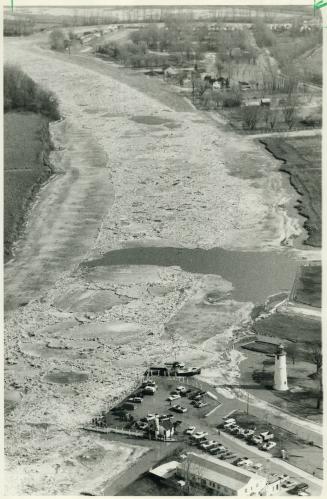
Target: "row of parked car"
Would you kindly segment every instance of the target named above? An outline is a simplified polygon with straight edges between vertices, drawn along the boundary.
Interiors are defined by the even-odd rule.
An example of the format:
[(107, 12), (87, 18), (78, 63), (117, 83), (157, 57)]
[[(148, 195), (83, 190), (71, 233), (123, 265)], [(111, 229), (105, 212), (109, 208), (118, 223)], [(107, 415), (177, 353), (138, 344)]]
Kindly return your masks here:
[(192, 442), (196, 445), (202, 450), (220, 459), (225, 460), (233, 460), (234, 458), (233, 464), (240, 467), (245, 466), (250, 467), (254, 470), (259, 470), (263, 465), (259, 463), (254, 463), (249, 459), (247, 457), (237, 458), (237, 456), (234, 452), (227, 448), (222, 444), (215, 440), (208, 440), (208, 432), (196, 431), (196, 426), (190, 426), (185, 430), (185, 434), (189, 435)]
[[(166, 400), (170, 402), (180, 399), (182, 397), (186, 397), (190, 400), (192, 405), (197, 408), (201, 408), (206, 406), (209, 404), (203, 400), (203, 396), (207, 393), (204, 391), (191, 389), (187, 389), (183, 386), (179, 386), (173, 390)], [(180, 411), (177, 412), (186, 412), (187, 408), (179, 405)]]
[(259, 434), (255, 434), (255, 429), (245, 429), (238, 425), (234, 418), (228, 418), (224, 423), (222, 429), (239, 438), (243, 438), (250, 444), (255, 445), (261, 450), (268, 451), (272, 449), (276, 446), (276, 442), (273, 440), (274, 434), (269, 431), (264, 431)]

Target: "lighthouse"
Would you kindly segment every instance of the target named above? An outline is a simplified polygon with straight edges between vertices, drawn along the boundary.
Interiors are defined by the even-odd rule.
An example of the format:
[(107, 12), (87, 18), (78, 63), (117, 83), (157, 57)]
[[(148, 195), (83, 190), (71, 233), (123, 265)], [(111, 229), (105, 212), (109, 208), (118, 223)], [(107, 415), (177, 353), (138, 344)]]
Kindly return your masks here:
[(286, 352), (282, 344), (277, 347), (277, 350), (275, 356), (275, 360), (274, 383), (274, 389), (280, 391), (288, 391), (287, 375)]

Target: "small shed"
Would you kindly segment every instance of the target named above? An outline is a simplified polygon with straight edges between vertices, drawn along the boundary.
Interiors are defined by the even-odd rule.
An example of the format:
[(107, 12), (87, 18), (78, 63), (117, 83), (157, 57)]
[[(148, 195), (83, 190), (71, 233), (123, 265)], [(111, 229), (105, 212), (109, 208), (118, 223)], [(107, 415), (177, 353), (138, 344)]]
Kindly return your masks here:
[(263, 106), (270, 107), (271, 103), (271, 99), (269, 98), (262, 98), (261, 101), (261, 105)]

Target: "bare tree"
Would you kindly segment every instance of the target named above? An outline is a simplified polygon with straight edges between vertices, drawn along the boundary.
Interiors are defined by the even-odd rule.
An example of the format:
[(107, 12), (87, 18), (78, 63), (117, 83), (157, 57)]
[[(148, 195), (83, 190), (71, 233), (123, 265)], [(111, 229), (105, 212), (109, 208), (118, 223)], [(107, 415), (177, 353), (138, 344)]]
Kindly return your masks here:
[(319, 409), (320, 409), (322, 400), (323, 398), (323, 382), (322, 371), (322, 367), (320, 367), (317, 373), (317, 379), (316, 377), (318, 384), (318, 391), (317, 404), (316, 408)]
[(310, 360), (315, 364), (316, 368), (316, 373), (318, 374), (320, 369), (322, 368), (322, 352), (321, 343), (316, 343), (312, 345), (311, 344), (309, 353), (310, 355)]
[(292, 361), (293, 367), (295, 363), (295, 361), (299, 356), (299, 348), (297, 343), (295, 341), (293, 344), (293, 342), (289, 344), (287, 348), (287, 352)]
[(255, 128), (260, 116), (260, 110), (261, 112), (260, 106), (244, 106), (242, 109), (242, 114), (243, 126), (248, 129), (252, 130)]

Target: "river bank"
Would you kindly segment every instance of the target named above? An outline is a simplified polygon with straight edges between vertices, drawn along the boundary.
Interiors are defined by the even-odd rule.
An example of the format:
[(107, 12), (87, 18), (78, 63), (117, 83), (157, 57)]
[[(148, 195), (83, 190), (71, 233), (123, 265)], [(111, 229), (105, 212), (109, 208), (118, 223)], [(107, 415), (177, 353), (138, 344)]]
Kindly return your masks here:
[[(204, 367), (203, 375), (214, 383), (233, 383), (238, 377), (238, 361), (227, 349), (235, 331), (248, 321), (253, 305), (251, 299), (229, 296), (236, 283), (215, 273), (203, 274), (182, 269), (176, 260), (173, 265), (139, 265), (130, 261), (114, 266), (99, 265), (95, 267), (83, 265), (115, 249), (130, 247), (219, 248), (230, 250), (268, 252), (295, 260), (297, 251), (281, 246), (281, 242), (302, 231), (298, 221), (291, 219), (285, 225), (285, 210), (282, 206), (288, 195), (283, 188), (277, 163), (260, 145), (221, 130), (192, 111), (178, 110), (127, 84), (110, 75), (110, 67), (99, 66), (41, 49), (30, 40), (6, 40), (6, 52), (31, 75), (58, 95), (65, 120), (54, 129), (55, 147), (53, 160), (63, 172), (42, 189), (29, 218), (28, 230), (17, 246), (16, 259), (5, 267), (6, 305), (6, 384), (10, 409), (6, 424), (7, 488), (13, 495), (37, 492), (46, 495), (77, 493), (84, 464), (75, 454), (77, 448), (86, 450), (90, 443), (78, 428), (130, 390), (149, 364), (166, 360), (176, 348), (183, 360), (196, 362)], [(98, 463), (89, 462), (89, 468), (103, 480), (105, 471)], [(127, 467), (137, 459), (137, 453), (130, 452), (120, 466)], [(64, 375), (69, 383), (53, 382)], [(261, 276), (253, 277), (255, 287)], [(67, 455), (74, 455), (73, 466)], [(187, 331), (192, 322), (194, 331)], [(20, 481), (10, 480), (19, 475)]]
[(42, 115), (34, 113), (9, 112), (4, 115), (4, 256), (5, 264), (13, 255), (13, 247), (23, 230), (23, 226), (27, 219), (29, 209), (42, 185), (52, 175), (52, 169), (48, 159), (52, 147), (49, 130), (49, 120)]

